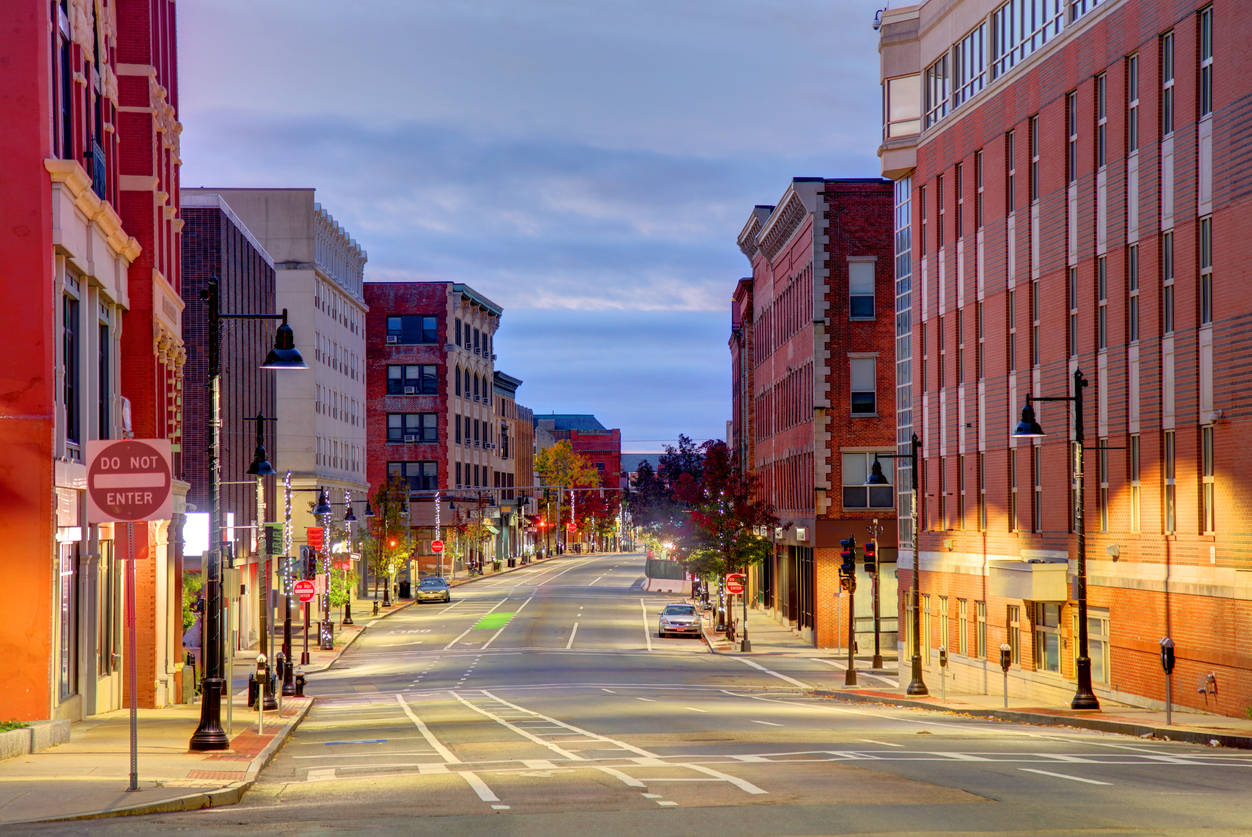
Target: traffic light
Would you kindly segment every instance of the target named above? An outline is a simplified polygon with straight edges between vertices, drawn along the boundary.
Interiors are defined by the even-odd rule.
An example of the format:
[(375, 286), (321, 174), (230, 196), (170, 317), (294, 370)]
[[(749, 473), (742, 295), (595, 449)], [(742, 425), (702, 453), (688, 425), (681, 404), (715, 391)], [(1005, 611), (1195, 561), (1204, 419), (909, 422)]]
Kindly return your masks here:
[(873, 540), (865, 543), (863, 547), (864, 553), (864, 563), (865, 571), (871, 575), (876, 574), (877, 570), (876, 543)]
[(265, 554), (269, 556), (279, 556), (284, 554), (284, 525), (281, 523), (266, 523), (264, 533), (265, 537), (264, 550)]
[(304, 576), (305, 580), (312, 579), (316, 574), (316, 551), (310, 547), (306, 546), (301, 546), (300, 550), (301, 564), (304, 570)]
[(852, 590), (855, 584), (855, 539), (851, 537), (841, 540), (841, 553), (842, 563), (839, 569), (839, 573), (841, 584), (845, 589)]

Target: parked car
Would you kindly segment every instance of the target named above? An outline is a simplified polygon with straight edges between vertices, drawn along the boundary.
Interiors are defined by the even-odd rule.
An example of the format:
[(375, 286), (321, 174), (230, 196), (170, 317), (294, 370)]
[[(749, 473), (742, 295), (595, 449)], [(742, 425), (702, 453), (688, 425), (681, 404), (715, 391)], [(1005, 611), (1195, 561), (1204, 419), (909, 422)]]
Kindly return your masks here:
[(416, 598), (418, 603), (426, 601), (437, 601), (450, 602), (450, 587), (446, 580), (440, 577), (428, 577), (421, 580), (418, 586)]
[(702, 634), (700, 617), (693, 605), (686, 603), (670, 603), (659, 614), (658, 635), (663, 638), (670, 634), (677, 635), (689, 635), (698, 637)]

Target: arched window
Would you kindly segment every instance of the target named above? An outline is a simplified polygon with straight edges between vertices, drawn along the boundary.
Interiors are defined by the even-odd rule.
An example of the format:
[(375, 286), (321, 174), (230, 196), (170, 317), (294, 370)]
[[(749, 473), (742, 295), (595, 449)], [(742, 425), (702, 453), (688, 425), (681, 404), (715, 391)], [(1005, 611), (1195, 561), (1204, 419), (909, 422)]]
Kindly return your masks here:
[(456, 395), (460, 396), (462, 393), (461, 370), (458, 364), (455, 373), (455, 377)]
[(471, 393), (470, 374), (469, 370), (467, 368), (464, 373), (465, 396), (469, 397)]
[(479, 378), (476, 373), (474, 376), (474, 394), (476, 398), (480, 396), (480, 389)]

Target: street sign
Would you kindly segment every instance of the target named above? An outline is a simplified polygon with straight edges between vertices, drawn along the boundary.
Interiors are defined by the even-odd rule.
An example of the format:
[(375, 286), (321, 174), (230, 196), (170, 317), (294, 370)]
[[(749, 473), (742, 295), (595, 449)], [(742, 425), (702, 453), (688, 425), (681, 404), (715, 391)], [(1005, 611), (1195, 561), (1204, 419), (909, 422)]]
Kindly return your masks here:
[(315, 550), (322, 550), (324, 545), (323, 531), (323, 527), (306, 527), (306, 535), (308, 543)]
[(444, 542), (441, 540), (433, 540), (431, 543), (431, 549), (432, 553), (437, 555), (442, 553), (444, 550)]
[(116, 522), (134, 522), (169, 519), (172, 515), (173, 502), (172, 493), (171, 443), (167, 440), (131, 440), (88, 440), (86, 447), (88, 462), (87, 487), (87, 523)]
[(733, 595), (738, 595), (743, 593), (744, 587), (746, 580), (746, 575), (737, 573), (727, 575), (726, 580), (726, 592)]
[(307, 603), (313, 600), (316, 590), (314, 582), (307, 580), (297, 581), (293, 588), (301, 603)]
[(567, 528), (570, 532), (575, 531), (576, 527), (574, 523), (570, 522), (571, 523), (567, 523)]

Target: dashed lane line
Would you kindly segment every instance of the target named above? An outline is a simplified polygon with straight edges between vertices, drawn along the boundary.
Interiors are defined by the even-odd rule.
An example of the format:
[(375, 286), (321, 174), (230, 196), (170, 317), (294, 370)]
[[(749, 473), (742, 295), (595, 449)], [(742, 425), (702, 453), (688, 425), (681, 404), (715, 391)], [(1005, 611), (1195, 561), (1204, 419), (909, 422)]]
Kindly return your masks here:
[(402, 695), (396, 694), (396, 700), (427, 742), (447, 763), (460, 764), (460, 760), (430, 732), (428, 728), (405, 701)]
[(1027, 772), (1084, 783), (1097, 785), (1110, 786), (1112, 783), (1095, 780), (1082, 777), (1078, 777), (1041, 770), (1029, 768), (1017, 768), (1020, 770)]
[(736, 657), (740, 662), (804, 689), (810, 691), (813, 687), (803, 682), (784, 674), (780, 674), (769, 669), (750, 659), (742, 657)]
[(647, 648), (649, 652), (653, 651), (651, 639), (651, 630), (648, 618), (648, 614), (646, 600), (641, 597), (640, 601), (644, 631)]

